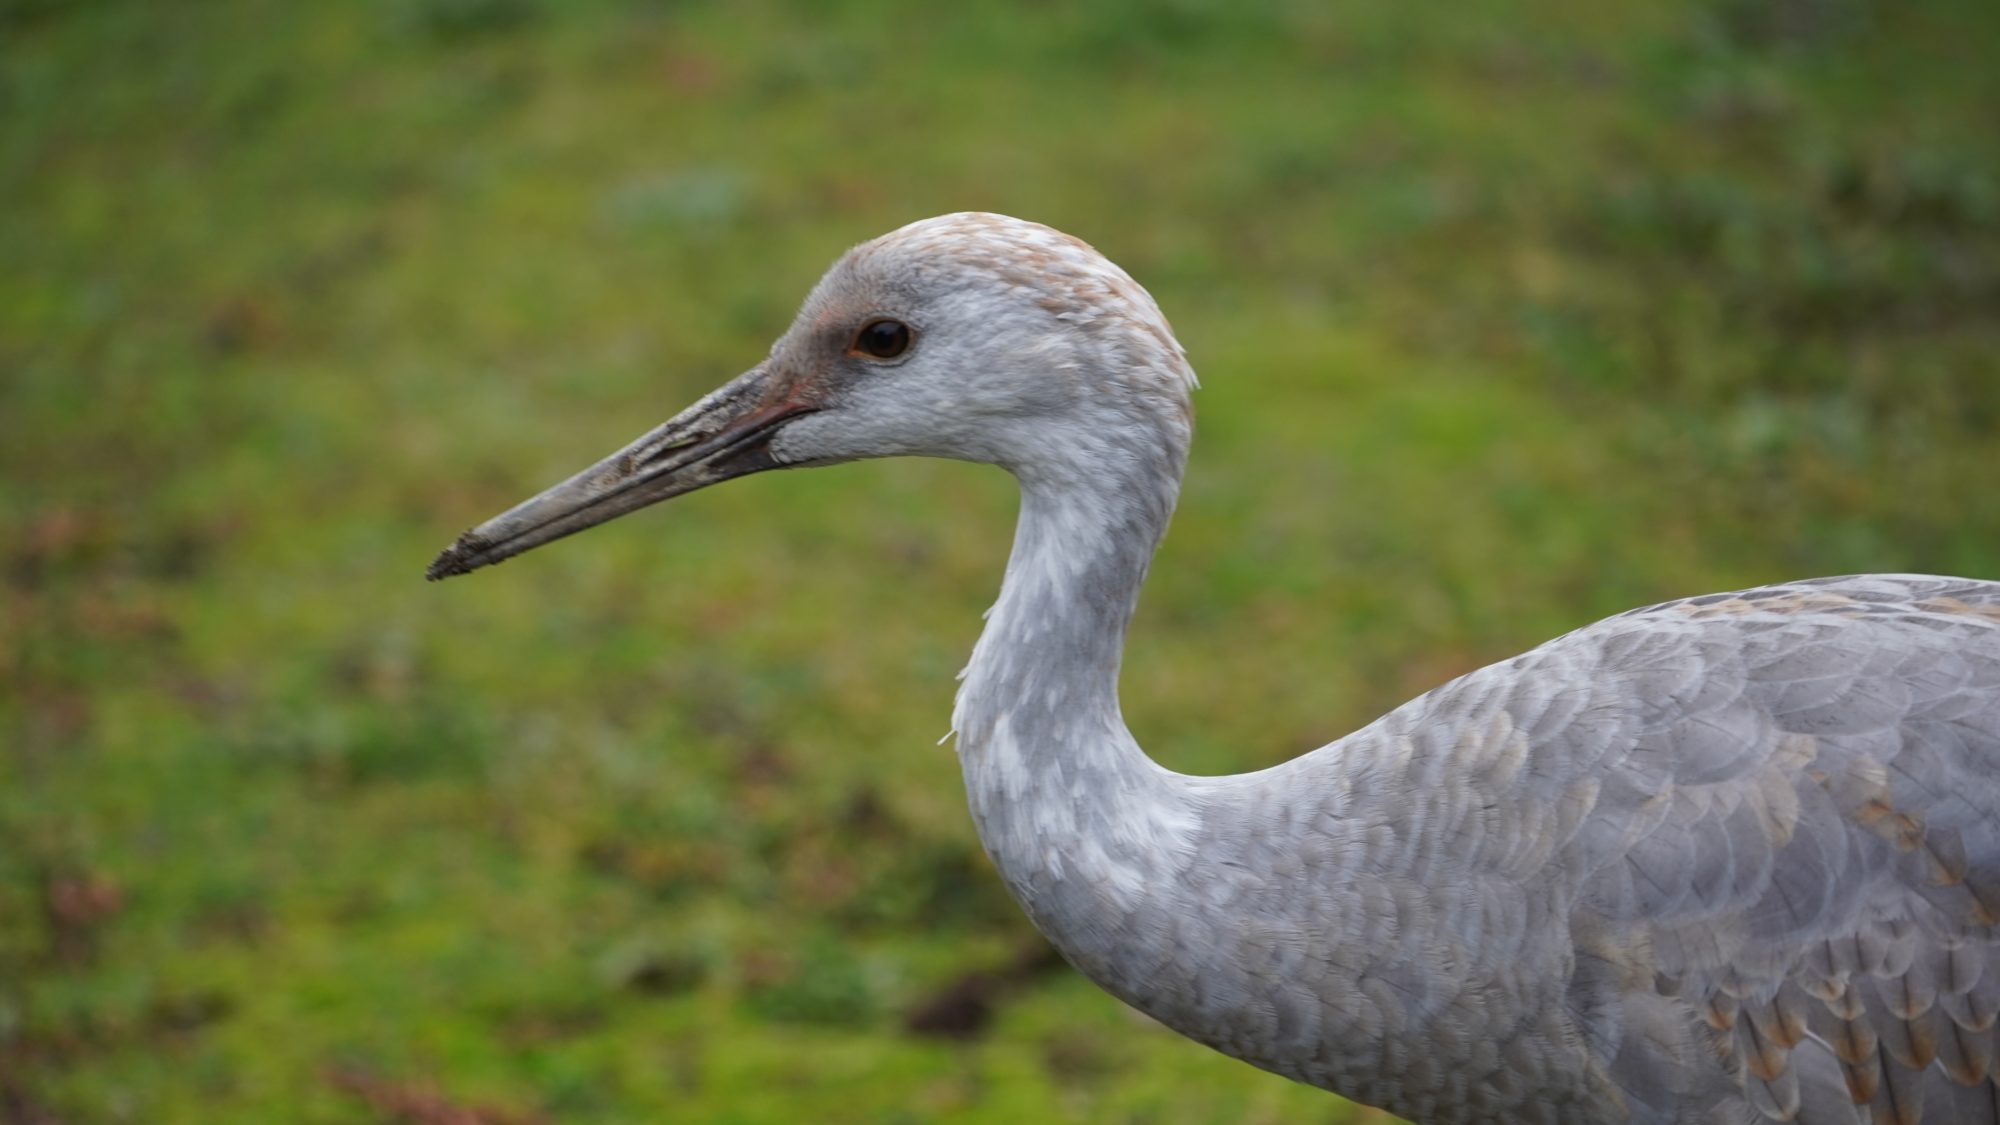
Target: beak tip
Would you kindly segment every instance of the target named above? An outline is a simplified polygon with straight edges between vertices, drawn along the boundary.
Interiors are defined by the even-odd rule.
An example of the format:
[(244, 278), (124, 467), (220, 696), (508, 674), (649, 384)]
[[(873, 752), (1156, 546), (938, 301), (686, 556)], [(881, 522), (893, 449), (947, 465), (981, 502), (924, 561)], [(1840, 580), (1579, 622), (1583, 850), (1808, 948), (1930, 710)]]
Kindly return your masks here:
[(425, 570), (425, 579), (433, 582), (468, 573), (486, 563), (478, 557), (487, 547), (486, 542), (472, 532), (468, 531), (436, 557)]

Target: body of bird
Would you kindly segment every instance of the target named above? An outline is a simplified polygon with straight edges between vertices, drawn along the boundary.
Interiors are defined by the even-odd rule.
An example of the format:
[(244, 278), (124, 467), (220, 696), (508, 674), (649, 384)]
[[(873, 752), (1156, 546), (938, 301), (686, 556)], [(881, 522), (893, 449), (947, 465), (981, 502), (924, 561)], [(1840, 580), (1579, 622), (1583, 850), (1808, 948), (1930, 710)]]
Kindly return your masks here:
[(903, 454), (993, 462), (1020, 479), (1023, 509), (1002, 589), (964, 675), (953, 720), (971, 808), (982, 841), (1016, 900), (1071, 963), (1114, 995), (1194, 1039), (1259, 1066), (1426, 1123), (2000, 1122), (1995, 1046), (2000, 976), (2000, 583), (1894, 574), (1822, 579), (1668, 603), (1610, 618), (1448, 683), (1330, 745), (1256, 774), (1196, 778), (1161, 769), (1137, 746), (1118, 711), (1118, 663), (1138, 592), (1173, 509), (1192, 431), (1193, 372), (1144, 288), (1081, 241), (1002, 215), (959, 214), (919, 222), (856, 248), (834, 265), (765, 362), (597, 466), (467, 533), (432, 565), (432, 578), (465, 572), (661, 499), (749, 472)]

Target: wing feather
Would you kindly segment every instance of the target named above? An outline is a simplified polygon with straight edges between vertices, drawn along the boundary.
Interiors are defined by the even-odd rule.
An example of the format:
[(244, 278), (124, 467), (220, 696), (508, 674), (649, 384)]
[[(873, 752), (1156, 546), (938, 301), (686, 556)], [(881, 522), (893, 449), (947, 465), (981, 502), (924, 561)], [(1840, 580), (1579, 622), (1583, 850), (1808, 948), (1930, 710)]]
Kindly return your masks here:
[(1599, 946), (1609, 938), (1648, 960), (1655, 998), (1671, 999), (1696, 1033), (1689, 1040), (1655, 1034), (1601, 1050), (1614, 1082), (1634, 1092), (1676, 1088), (1668, 1072), (1707, 1072), (1734, 1086), (1738, 1105), (1765, 1121), (2000, 1124), (1995, 1027), (2000, 997), (2000, 584), (1896, 575), (1775, 586), (1637, 610), (1557, 640), (1523, 665), (1522, 680), (1594, 676), (1626, 693), (1625, 715), (1590, 721), (1590, 693), (1545, 689), (1513, 704), (1546, 776), (1593, 771), (1603, 784), (1554, 861), (1575, 881), (1574, 910), (1588, 913)]

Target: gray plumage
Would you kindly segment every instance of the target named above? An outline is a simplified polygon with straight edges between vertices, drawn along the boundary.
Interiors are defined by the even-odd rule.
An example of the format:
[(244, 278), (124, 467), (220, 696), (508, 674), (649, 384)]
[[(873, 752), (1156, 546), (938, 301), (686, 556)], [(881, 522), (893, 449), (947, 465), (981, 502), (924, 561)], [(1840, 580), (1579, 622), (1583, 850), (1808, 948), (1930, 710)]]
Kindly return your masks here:
[[(1345, 738), (1272, 769), (1231, 777), (1186, 777), (1157, 767), (1135, 743), (1120, 716), (1115, 685), (1126, 626), (1175, 500), (1191, 434), (1192, 371), (1146, 291), (1084, 244), (1038, 225), (991, 215), (953, 215), (916, 224), (855, 249), (832, 268), (766, 362), (610, 459), (465, 535), (432, 566), (433, 578), (468, 571), (644, 504), (750, 471), (891, 455), (945, 456), (1000, 464), (1021, 480), (1022, 513), (1001, 593), (964, 676), (954, 720), (973, 818), (1009, 890), (1075, 967), (1133, 1006), (1217, 1050), (1424, 1123), (2000, 1122), (1995, 1027), (2000, 991), (2000, 583), (1898, 574), (1822, 579), (1667, 603), (1609, 618), (1433, 690)], [(909, 327), (908, 350), (876, 356), (856, 333), (882, 321)]]

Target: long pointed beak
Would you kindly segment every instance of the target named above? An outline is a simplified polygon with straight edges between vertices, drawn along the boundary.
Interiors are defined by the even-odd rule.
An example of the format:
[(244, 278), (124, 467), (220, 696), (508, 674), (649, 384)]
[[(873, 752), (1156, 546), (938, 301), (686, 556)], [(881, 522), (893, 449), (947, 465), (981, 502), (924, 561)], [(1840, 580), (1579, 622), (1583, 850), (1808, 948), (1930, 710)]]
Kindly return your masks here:
[(610, 457), (464, 533), (429, 565), (425, 576), (432, 581), (467, 573), (646, 506), (736, 477), (780, 466), (769, 454), (769, 440), (784, 423), (815, 408), (785, 397), (764, 367), (746, 372)]

